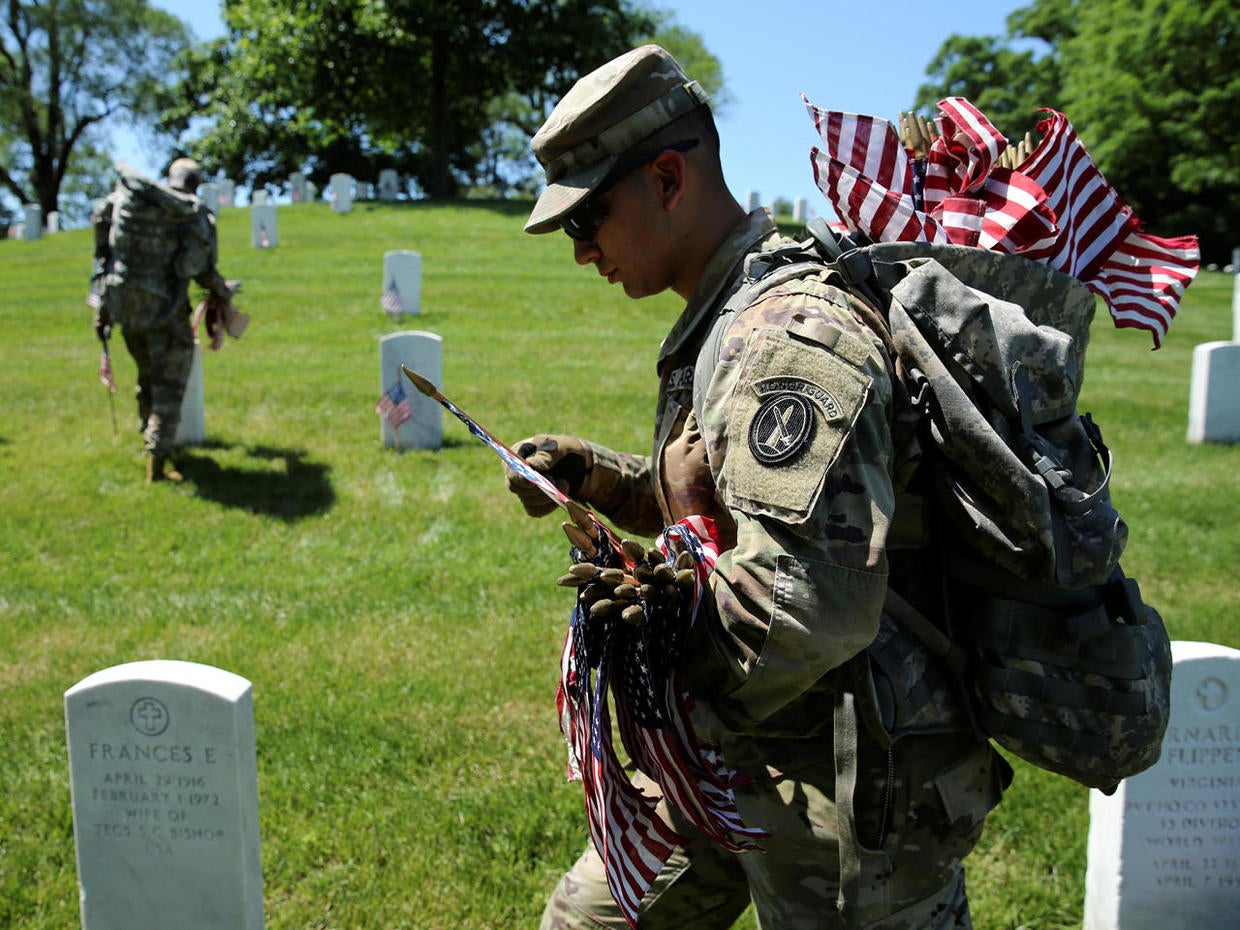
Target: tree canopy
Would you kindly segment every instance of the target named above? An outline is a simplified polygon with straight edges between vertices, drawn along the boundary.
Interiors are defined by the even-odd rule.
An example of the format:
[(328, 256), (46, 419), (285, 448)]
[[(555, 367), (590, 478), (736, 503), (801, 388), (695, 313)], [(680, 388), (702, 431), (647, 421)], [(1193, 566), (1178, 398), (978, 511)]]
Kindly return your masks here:
[(178, 104), (165, 111), (165, 128), (183, 132), (205, 126), (187, 145), (204, 163), (233, 177), (260, 184), (281, 182), (291, 170), (306, 170), (320, 183), (339, 170), (372, 181), (380, 169), (392, 166), (413, 179), (421, 193), (450, 198), (467, 186), (503, 193), (530, 181), (529, 138), (577, 77), (668, 26), (670, 38), (722, 85), (720, 67), (693, 34), (674, 28), (664, 16), (622, 0), (392, 0), (382, 4), (356, 0), (229, 0), (224, 9), (227, 36), (197, 50), (188, 61), (189, 78), (181, 85)]
[(1240, 142), (1229, 130), (1229, 110), (1240, 97), (1240, 27), (1234, 0), (1038, 0), (1008, 16), (1006, 37), (949, 37), (927, 69), (930, 80), (919, 89), (916, 106), (924, 112), (945, 95), (960, 94), (977, 104), (1010, 138), (1020, 136), (1036, 122), (1038, 107), (1051, 107), (1067, 114), (1103, 172), (1152, 232), (1163, 235), (1198, 234), (1205, 259), (1222, 262), (1240, 242)]
[[(70, 216), (88, 209), (83, 191), (97, 188), (96, 180), (107, 167), (102, 129), (106, 122), (152, 123), (164, 102), (175, 57), (189, 45), (187, 28), (173, 15), (150, 7), (145, 0), (8, 0), (0, 17), (0, 188), (19, 203), (38, 203), (45, 214), (65, 208)], [(70, 194), (69, 203), (60, 203), (64, 194)]]

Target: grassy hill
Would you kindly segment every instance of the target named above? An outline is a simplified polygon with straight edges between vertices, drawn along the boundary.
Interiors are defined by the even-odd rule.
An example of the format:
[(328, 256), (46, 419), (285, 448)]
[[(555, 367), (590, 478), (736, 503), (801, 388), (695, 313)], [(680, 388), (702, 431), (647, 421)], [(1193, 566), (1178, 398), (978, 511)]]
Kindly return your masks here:
[[(100, 668), (140, 659), (173, 658), (218, 665), (254, 682), (267, 925), (273, 928), (487, 928), (535, 926), (547, 893), (586, 840), (580, 787), (566, 784), (553, 698), (570, 597), (551, 583), (565, 565), (566, 544), (556, 520), (530, 521), (504, 488), (499, 462), (449, 417), (442, 451), (396, 453), (380, 443), (378, 339), (400, 328), (432, 331), (444, 339), (444, 392), (510, 442), (539, 431), (579, 433), (621, 449), (648, 448), (657, 347), (679, 309), (672, 295), (635, 303), (576, 265), (563, 236), (525, 237), (519, 205), (362, 205), (340, 217), (322, 203), (279, 208), (279, 248), (251, 249), (248, 210), (227, 210), (220, 218), (222, 271), (246, 284), (238, 304), (253, 317), (246, 335), (205, 358), (207, 443), (186, 455), (184, 485), (145, 487), (132, 398), (133, 367), (118, 338), (114, 350), (117, 431), (96, 371), (99, 350), (83, 300), (91, 264), (91, 233), (73, 230), (32, 243), (0, 241), (0, 853), (0, 925), (26, 930), (61, 930), (79, 922), (62, 700), (64, 690)], [(1162, 350), (1151, 354), (1147, 335), (1114, 330), (1104, 315), (1094, 327), (1085, 398), (1116, 454), (1115, 499), (1133, 529), (1125, 564), (1177, 637), (1240, 644), (1231, 580), (1240, 557), (1240, 449), (1185, 444), (1191, 353), (1197, 343), (1231, 337), (1231, 277), (1207, 273), (1194, 285)], [(1063, 928), (1081, 925), (1088, 792), (1022, 765), (1016, 782), (969, 865), (978, 928)], [(393, 325), (379, 308), (384, 251), (416, 249), (424, 259), (423, 315)]]

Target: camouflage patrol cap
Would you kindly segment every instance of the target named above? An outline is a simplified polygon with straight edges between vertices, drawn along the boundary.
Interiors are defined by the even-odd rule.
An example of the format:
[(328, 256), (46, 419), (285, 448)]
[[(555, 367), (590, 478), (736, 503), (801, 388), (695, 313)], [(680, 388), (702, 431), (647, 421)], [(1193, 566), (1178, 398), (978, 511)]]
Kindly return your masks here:
[(709, 99), (698, 83), (689, 79), (670, 53), (653, 43), (631, 50), (581, 78), (560, 101), (532, 141), (533, 152), (545, 169), (546, 185), (524, 227), (527, 232), (538, 234), (556, 230), (562, 217), (588, 197), (615, 166), (617, 159), (677, 119), (707, 103)]
[(172, 162), (168, 170), (168, 183), (174, 189), (193, 194), (201, 183), (202, 171), (201, 166), (195, 160), (188, 158), (178, 158)]

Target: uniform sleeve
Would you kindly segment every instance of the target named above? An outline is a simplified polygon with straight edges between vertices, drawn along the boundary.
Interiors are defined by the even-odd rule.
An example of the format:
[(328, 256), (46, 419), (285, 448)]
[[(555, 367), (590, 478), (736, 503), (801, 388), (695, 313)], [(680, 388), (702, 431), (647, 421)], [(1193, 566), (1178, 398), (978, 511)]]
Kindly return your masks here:
[(216, 230), (214, 215), (200, 203), (193, 219), (185, 225), (180, 248), (175, 259), (178, 277), (193, 280), (207, 291), (218, 296), (228, 296), (229, 292), (223, 277), (215, 267), (218, 259)]
[(614, 451), (591, 441), (590, 445), (594, 456), (594, 466), (589, 480), (590, 492), (587, 503), (621, 530), (638, 536), (655, 537), (664, 527), (651, 479), (650, 461), (648, 457)]
[(751, 728), (780, 711), (869, 644), (877, 632), (887, 581), (886, 537), (894, 509), (889, 375), (879, 342), (857, 322), (843, 293), (814, 280), (776, 289), (737, 316), (726, 337), (700, 413), (718, 491), (737, 527), (735, 547), (721, 554), (711, 580), (714, 598), (713, 637), (728, 670), (713, 697), (719, 715), (732, 726)]
[(113, 204), (111, 198), (103, 198), (94, 203), (90, 217), (94, 235), (94, 252), (91, 279), (92, 289), (101, 288), (100, 280), (106, 274), (111, 258), (111, 230), (113, 214)]

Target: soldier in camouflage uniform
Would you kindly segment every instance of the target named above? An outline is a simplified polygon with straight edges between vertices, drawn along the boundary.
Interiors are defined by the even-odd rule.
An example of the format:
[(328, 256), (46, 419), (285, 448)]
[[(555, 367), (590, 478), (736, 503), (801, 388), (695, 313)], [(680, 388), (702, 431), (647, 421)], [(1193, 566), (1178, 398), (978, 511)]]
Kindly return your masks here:
[(176, 159), (169, 168), (167, 184), (160, 184), (119, 165), (119, 177), (113, 192), (96, 203), (91, 217), (95, 232), (95, 259), (90, 287), (101, 303), (93, 324), (101, 334), (120, 324), (126, 347), (137, 365), (139, 427), (144, 437), (148, 482), (182, 479), (170, 464), (183, 398), (191, 369), (194, 350), (187, 282), (193, 280), (211, 294), (226, 300), (233, 293), (216, 268), (217, 246), (214, 216), (194, 194), (201, 181), (201, 168), (192, 159)]
[[(974, 732), (949, 680), (883, 610), (889, 589), (933, 612), (936, 558), (926, 550), (913, 479), (918, 458), (911, 423), (871, 308), (820, 274), (778, 285), (728, 319), (727, 332), (711, 333), (722, 307), (740, 286), (745, 256), (781, 243), (776, 226), (765, 209), (746, 215), (724, 184), (714, 121), (704, 95), (662, 48), (645, 45), (580, 79), (532, 140), (548, 182), (525, 227), (532, 234), (563, 229), (573, 240), (574, 256), (637, 299), (670, 288), (688, 302), (659, 351), (660, 384), (652, 455), (622, 454), (572, 436), (533, 436), (514, 447), (534, 466), (628, 533), (648, 537), (689, 514), (714, 518), (724, 536), (706, 609), (695, 624), (684, 665), (698, 737), (719, 745), (727, 764), (750, 779), (735, 792), (744, 823), (769, 832), (757, 852), (727, 853), (699, 836), (672, 856), (641, 905), (639, 928), (728, 928), (751, 901), (762, 927), (784, 929), (861, 927), (906, 930), (971, 927), (962, 864), (1011, 775), (1004, 761)], [(594, 850), (589, 847), (556, 888), (543, 916), (543, 928), (625, 927)], [(509, 470), (507, 483), (532, 516), (554, 509), (542, 494)], [(682, 815), (662, 802), (672, 828), (693, 837)], [(655, 782), (638, 772), (635, 783), (657, 797)]]

